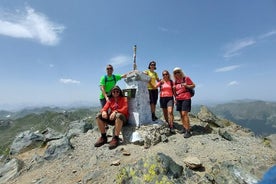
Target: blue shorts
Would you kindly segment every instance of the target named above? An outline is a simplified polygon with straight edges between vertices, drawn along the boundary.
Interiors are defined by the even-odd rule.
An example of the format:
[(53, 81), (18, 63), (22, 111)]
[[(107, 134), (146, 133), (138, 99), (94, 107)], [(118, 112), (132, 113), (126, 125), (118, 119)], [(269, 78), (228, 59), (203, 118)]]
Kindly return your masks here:
[(191, 99), (187, 99), (189, 100), (177, 100), (176, 106), (176, 110), (179, 111), (183, 111), (190, 112), (191, 110)]
[(171, 107), (173, 107), (174, 103), (174, 98), (172, 97), (160, 97), (160, 107), (162, 108), (166, 108), (170, 106)]

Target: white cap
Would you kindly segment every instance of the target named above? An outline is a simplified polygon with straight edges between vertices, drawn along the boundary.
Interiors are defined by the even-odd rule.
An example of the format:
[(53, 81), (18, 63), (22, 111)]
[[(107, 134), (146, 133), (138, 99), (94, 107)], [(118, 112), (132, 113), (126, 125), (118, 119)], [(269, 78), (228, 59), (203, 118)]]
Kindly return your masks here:
[(177, 71), (181, 71), (181, 68), (179, 67), (175, 67), (173, 70), (173, 72)]

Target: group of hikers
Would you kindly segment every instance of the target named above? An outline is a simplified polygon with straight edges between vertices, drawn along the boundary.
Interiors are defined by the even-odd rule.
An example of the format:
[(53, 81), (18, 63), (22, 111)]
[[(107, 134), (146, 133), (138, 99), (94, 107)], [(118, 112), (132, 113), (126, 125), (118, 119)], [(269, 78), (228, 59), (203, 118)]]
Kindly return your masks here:
[[(185, 75), (181, 68), (177, 67), (173, 69), (173, 74), (174, 80), (172, 80), (169, 71), (166, 70), (162, 71), (162, 79), (159, 79), (158, 74), (155, 72), (156, 68), (156, 61), (151, 61), (148, 66), (148, 69), (142, 72), (150, 77), (148, 84), (149, 100), (152, 117), (152, 121), (156, 121), (158, 119), (155, 114), (157, 101), (159, 96), (160, 107), (162, 108), (165, 121), (167, 122), (171, 133), (175, 133), (173, 109), (176, 104), (176, 110), (179, 111), (183, 128), (180, 132), (184, 134), (184, 138), (189, 138), (191, 135), (189, 116), (188, 114), (191, 110), (191, 89), (195, 88), (195, 85), (189, 76)], [(109, 143), (109, 149), (115, 149), (119, 144), (119, 136), (122, 126), (126, 125), (129, 117), (127, 99), (120, 88), (117, 84), (115, 83), (123, 78), (126, 78), (127, 74), (120, 75), (118, 74), (113, 74), (114, 69), (112, 65), (108, 64), (106, 68), (106, 75), (102, 76), (100, 80), (100, 87), (101, 91), (100, 95), (101, 111), (96, 115), (96, 120), (101, 136), (93, 146), (98, 147), (108, 143), (106, 132), (108, 124), (109, 125), (115, 126), (113, 139)]]

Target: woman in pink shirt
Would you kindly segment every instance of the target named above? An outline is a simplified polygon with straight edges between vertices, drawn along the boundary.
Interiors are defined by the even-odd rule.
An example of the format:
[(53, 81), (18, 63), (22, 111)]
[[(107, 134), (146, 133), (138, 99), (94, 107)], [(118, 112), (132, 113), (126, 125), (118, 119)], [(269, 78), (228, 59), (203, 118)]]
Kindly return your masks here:
[(166, 70), (165, 69), (162, 73), (163, 79), (159, 81), (156, 85), (156, 87), (160, 87), (160, 107), (162, 108), (165, 121), (168, 123), (170, 130), (171, 133), (175, 133), (173, 122), (174, 120), (173, 110), (174, 106), (174, 95), (173, 86), (173, 82), (170, 78), (170, 75), (168, 71)]
[(188, 114), (191, 110), (191, 95), (188, 89), (192, 89), (195, 88), (195, 85), (191, 79), (187, 76), (185, 76), (185, 75), (181, 68), (177, 67), (173, 70), (175, 82), (174, 88), (175, 87), (176, 106), (176, 110), (180, 112), (181, 119), (183, 126), (184, 138), (189, 138), (191, 135), (190, 129), (190, 125), (189, 114)]

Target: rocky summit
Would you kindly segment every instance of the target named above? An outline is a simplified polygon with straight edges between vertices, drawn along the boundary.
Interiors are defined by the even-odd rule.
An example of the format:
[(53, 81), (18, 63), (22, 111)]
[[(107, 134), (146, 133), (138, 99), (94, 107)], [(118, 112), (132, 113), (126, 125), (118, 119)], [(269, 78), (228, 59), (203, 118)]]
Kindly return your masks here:
[[(197, 115), (190, 115), (192, 130), (192, 136), (185, 139), (181, 133), (182, 127), (178, 117), (175, 118), (176, 133), (172, 134), (164, 121), (160, 120), (154, 124), (146, 125), (139, 127), (128, 126), (124, 127), (120, 136), (120, 145), (115, 149), (109, 151), (108, 144), (95, 148), (94, 144), (100, 135), (97, 128), (83, 120), (71, 122), (70, 127), (65, 135), (50, 129), (40, 132), (25, 131), (18, 134), (11, 145), (9, 156), (1, 156), (0, 175), (0, 183), (19, 184), (56, 184), (123, 183), (187, 183), (216, 184), (229, 183), (245, 184), (258, 183), (268, 169), (276, 164), (276, 136), (272, 135), (266, 138), (256, 137), (253, 132), (227, 120), (218, 118), (204, 106)], [(108, 128), (108, 141), (110, 141), (113, 133), (113, 127)]]

